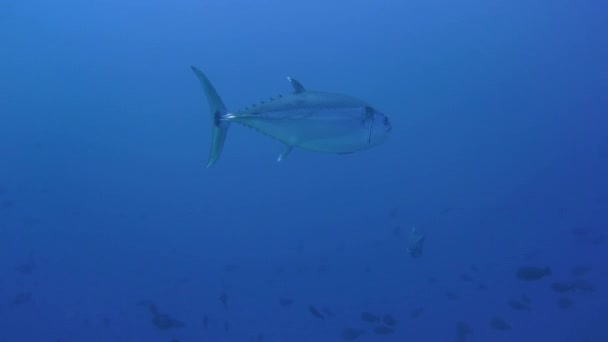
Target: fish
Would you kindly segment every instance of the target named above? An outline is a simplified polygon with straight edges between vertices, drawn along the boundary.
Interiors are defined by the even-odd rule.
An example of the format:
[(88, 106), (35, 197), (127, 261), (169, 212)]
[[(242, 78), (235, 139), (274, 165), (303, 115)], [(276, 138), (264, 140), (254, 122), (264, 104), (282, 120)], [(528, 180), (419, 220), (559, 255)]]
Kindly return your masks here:
[(591, 267), (587, 265), (578, 265), (573, 268), (572, 269), (570, 273), (573, 276), (580, 277), (586, 275), (590, 270), (591, 272)]
[(24, 275), (28, 275), (33, 273), (33, 272), (36, 268), (36, 263), (32, 260), (28, 260), (25, 262), (15, 267), (15, 271), (16, 271)]
[(418, 232), (414, 226), (411, 231), (409, 237), (407, 252), (413, 257), (416, 258), (421, 256), (423, 251), (423, 245), (425, 240), (425, 236)]
[(397, 323), (396, 319), (391, 315), (389, 314), (385, 314), (382, 319), (383, 322), (388, 326), (392, 327), (396, 325)]
[(32, 298), (32, 293), (30, 292), (20, 292), (13, 297), (10, 302), (11, 305), (17, 305), (29, 302)]
[(324, 319), (324, 317), (317, 308), (311, 305), (308, 308), (309, 312), (315, 317), (319, 319)]
[(473, 335), (473, 330), (472, 328), (467, 322), (463, 321), (458, 321), (456, 325), (456, 340), (459, 342), (466, 342), (468, 339), (469, 335)]
[(220, 300), (224, 308), (224, 309), (228, 310), (228, 294), (227, 296), (226, 292), (222, 292), (219, 297)]
[(460, 279), (461, 280), (465, 282), (472, 282), (473, 280), (472, 276), (471, 276), (467, 273), (461, 273), (459, 277)]
[(422, 315), (423, 314), (425, 310), (424, 307), (416, 307), (410, 311), (410, 319), (415, 319)]
[(207, 168), (213, 166), (220, 158), (230, 125), (234, 123), (252, 128), (283, 143), (285, 148), (276, 160), (281, 162), (296, 148), (317, 152), (336, 154), (346, 154), (368, 149), (384, 143), (389, 137), (392, 127), (388, 116), (366, 102), (351, 96), (341, 94), (308, 90), (298, 81), (292, 77), (287, 78), (293, 88), (293, 93), (238, 111), (230, 113), (213, 85), (206, 75), (195, 66), (190, 66), (202, 86), (208, 101), (212, 119), (212, 143)]
[(561, 282), (553, 282), (551, 285), (551, 289), (556, 292), (563, 293), (564, 293), (576, 290), (576, 286), (573, 285), (573, 284)]
[(453, 292), (446, 292), (446, 296), (448, 299), (449, 300), (458, 300), (462, 297), (458, 294)]
[(279, 299), (279, 302), (282, 307), (289, 306), (294, 303), (293, 299), (285, 297), (283, 297)]
[(383, 325), (378, 325), (372, 329), (373, 332), (378, 335), (387, 335), (392, 334), (396, 331), (395, 330), (394, 328)]
[(519, 268), (516, 273), (517, 278), (527, 281), (534, 281), (539, 280), (543, 278), (552, 274), (551, 267), (544, 267), (544, 268), (533, 266), (525, 266)]
[(335, 315), (332, 311), (325, 307), (323, 308), (321, 309), (323, 310), (321, 310), (323, 314), (324, 314), (328, 317), (335, 317)]
[(368, 312), (362, 312), (361, 315), (361, 319), (366, 322), (372, 323), (379, 322), (381, 319), (381, 317), (375, 314)]
[(500, 317), (495, 317), (490, 320), (490, 325), (494, 330), (501, 331), (505, 331), (510, 330), (512, 329), (511, 325), (502, 318)]
[(347, 328), (342, 331), (341, 336), (343, 340), (348, 341), (356, 340), (357, 339), (361, 336), (365, 334), (365, 330), (361, 329), (351, 328)]
[(508, 301), (508, 305), (515, 310), (524, 311), (530, 311), (530, 306), (522, 301), (515, 299), (511, 299)]

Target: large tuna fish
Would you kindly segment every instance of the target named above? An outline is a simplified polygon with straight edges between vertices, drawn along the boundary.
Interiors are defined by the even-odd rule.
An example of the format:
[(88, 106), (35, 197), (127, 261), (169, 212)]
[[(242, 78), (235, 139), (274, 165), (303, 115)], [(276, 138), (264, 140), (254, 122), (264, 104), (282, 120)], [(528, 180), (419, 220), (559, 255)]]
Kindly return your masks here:
[(237, 112), (229, 112), (209, 79), (197, 67), (191, 67), (203, 87), (209, 103), (213, 122), (212, 143), (210, 156), (207, 165), (209, 167), (216, 163), (220, 156), (230, 123), (238, 123), (255, 129), (284, 143), (285, 151), (279, 156), (278, 161), (283, 160), (296, 147), (312, 151), (341, 154), (350, 153), (370, 148), (385, 141), (391, 130), (389, 118), (365, 102), (350, 96), (332, 93), (308, 91), (295, 79), (287, 77), (294, 89), (293, 93), (266, 101)]

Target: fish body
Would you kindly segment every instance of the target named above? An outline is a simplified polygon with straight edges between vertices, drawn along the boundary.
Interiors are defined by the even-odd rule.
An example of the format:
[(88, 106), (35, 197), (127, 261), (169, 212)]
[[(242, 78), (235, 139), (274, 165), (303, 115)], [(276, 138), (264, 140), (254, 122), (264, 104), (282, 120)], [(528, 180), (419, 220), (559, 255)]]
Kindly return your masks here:
[(357, 98), (341, 94), (306, 90), (297, 80), (287, 77), (294, 89), (292, 93), (265, 101), (236, 112), (229, 112), (214, 87), (204, 73), (195, 67), (191, 67), (206, 93), (212, 115), (213, 125), (211, 153), (207, 165), (209, 167), (216, 163), (220, 156), (230, 124), (235, 123), (252, 128), (283, 143), (286, 150), (279, 156), (278, 161), (284, 160), (295, 147), (311, 151), (338, 154), (346, 154), (371, 148), (385, 142), (392, 128), (388, 117), (367, 103)]

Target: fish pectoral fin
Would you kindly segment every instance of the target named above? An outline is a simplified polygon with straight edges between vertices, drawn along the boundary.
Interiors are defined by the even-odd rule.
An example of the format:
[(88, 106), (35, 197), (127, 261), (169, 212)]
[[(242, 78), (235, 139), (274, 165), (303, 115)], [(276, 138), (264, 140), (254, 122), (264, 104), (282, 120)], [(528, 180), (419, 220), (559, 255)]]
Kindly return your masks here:
[(288, 81), (290, 82), (294, 89), (294, 93), (300, 93), (305, 92), (305, 89), (300, 82), (290, 77), (287, 77)]
[(287, 157), (293, 149), (293, 146), (287, 145), (285, 150), (282, 154), (281, 153), (277, 159), (277, 162), (281, 162), (283, 160), (287, 158)]

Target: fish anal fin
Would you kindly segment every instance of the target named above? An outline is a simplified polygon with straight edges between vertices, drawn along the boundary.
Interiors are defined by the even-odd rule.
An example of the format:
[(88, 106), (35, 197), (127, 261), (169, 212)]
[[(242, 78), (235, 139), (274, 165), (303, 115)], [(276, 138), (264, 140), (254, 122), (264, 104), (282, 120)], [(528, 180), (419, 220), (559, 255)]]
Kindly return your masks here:
[(287, 158), (289, 154), (290, 154), (293, 149), (293, 146), (287, 145), (285, 145), (285, 149), (283, 153), (281, 153), (277, 159), (277, 162), (280, 162)]

